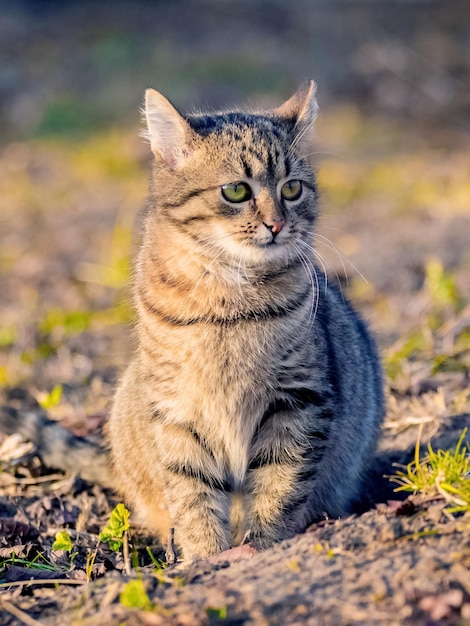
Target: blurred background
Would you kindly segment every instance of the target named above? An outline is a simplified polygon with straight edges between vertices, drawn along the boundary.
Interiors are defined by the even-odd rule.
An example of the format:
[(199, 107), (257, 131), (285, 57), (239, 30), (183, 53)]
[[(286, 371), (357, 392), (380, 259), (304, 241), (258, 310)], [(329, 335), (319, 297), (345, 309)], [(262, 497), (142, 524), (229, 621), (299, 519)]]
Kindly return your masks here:
[(139, 138), (141, 105), (145, 88), (151, 86), (163, 92), (181, 110), (229, 107), (246, 104), (273, 107), (291, 95), (302, 80), (314, 78), (318, 85), (317, 155), (323, 210), (318, 247), (326, 266), (374, 326), (384, 356), (391, 387), (397, 394), (411, 388), (418, 368), (422, 377), (458, 375), (461, 392), (468, 380), (470, 264), (470, 8), (468, 1), (416, 0), (148, 0), (80, 1), (0, 0), (0, 388), (0, 400), (21, 403), (38, 402), (85, 430), (105, 416), (118, 372), (130, 356), (130, 326), (133, 316), (128, 287), (141, 210), (145, 205), (149, 167), (148, 146)]
[(468, 125), (470, 44), (469, 26), (470, 10), (467, 1), (397, 0), (299, 0), (289, 3), (282, 0), (150, 0), (101, 2), (97, 1), (21, 0), (1, 3), (1, 132), (7, 139), (94, 132), (115, 125), (135, 125), (144, 87), (151, 85), (170, 95), (175, 103), (184, 107), (222, 107), (253, 100), (270, 104), (291, 93), (304, 78), (313, 76), (318, 84), (320, 97), (326, 108), (347, 101), (365, 114), (411, 117), (455, 129)]

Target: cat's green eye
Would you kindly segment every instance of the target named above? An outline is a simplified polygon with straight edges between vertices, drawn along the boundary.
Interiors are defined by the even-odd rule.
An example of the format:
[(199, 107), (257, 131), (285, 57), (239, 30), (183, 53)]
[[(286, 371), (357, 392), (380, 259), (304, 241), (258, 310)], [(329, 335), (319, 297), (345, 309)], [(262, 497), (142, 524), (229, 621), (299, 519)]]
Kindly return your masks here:
[(281, 197), (286, 200), (291, 201), (297, 200), (301, 196), (302, 192), (302, 182), (299, 180), (290, 180), (283, 185), (281, 189)]
[(239, 182), (237, 183), (227, 184), (222, 186), (221, 191), (223, 198), (228, 201), (232, 203), (237, 203), (244, 202), (248, 200), (252, 197), (252, 193), (251, 189), (249, 185), (243, 182)]

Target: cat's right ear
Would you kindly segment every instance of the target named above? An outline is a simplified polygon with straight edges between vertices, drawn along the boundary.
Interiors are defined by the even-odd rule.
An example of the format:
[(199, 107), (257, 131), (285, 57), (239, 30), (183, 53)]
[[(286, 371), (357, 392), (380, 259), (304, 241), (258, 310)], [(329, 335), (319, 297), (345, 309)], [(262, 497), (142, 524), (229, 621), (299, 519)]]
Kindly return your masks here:
[(312, 80), (303, 84), (293, 96), (279, 107), (273, 111), (276, 116), (289, 120), (293, 127), (293, 133), (295, 137), (292, 143), (292, 147), (301, 154), (308, 156), (311, 152), (311, 143), (313, 135), (313, 127), (318, 111), (318, 106), (315, 95), (316, 93), (316, 83)]
[(193, 132), (187, 123), (165, 97), (153, 89), (147, 89), (145, 96), (145, 114), (150, 142), (152, 151), (155, 155), (160, 156), (171, 169), (175, 169), (183, 164), (184, 160), (188, 157)]
[(318, 110), (318, 105), (316, 99), (316, 86), (315, 81), (311, 80), (306, 82), (295, 92), (293, 96), (273, 111), (277, 116), (290, 119), (294, 122), (296, 126), (312, 126), (317, 116)]

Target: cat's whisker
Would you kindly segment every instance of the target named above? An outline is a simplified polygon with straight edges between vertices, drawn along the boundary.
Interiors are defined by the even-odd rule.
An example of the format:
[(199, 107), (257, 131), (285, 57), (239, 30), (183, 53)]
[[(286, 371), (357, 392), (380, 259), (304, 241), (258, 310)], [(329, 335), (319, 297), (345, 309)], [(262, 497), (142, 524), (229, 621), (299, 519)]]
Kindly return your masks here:
[(208, 236), (204, 241), (208, 243), (212, 244), (213, 247), (219, 247), (215, 245), (220, 241), (229, 238), (233, 237), (233, 233), (225, 233), (227, 234), (217, 236), (217, 237), (212, 236)]
[(302, 153), (304, 158), (307, 158), (315, 156), (330, 156), (339, 158), (341, 156), (337, 153), (326, 151), (313, 151), (315, 152)]
[[(222, 255), (225, 250), (221, 249), (216, 256), (211, 258), (208, 265), (198, 278), (190, 292), (189, 297), (190, 299), (197, 295), (197, 291), (202, 281), (209, 272), (209, 270), (212, 270), (216, 264), (218, 260)], [(215, 246), (214, 249), (218, 249)]]
[[(334, 267), (332, 269), (336, 279), (336, 284), (340, 292), (344, 302), (345, 297), (344, 295), (340, 277), (338, 273)], [(324, 268), (328, 266), (328, 264), (327, 260), (318, 250), (314, 250), (314, 253), (316, 257), (322, 263), (322, 267)], [(327, 281), (329, 277), (325, 274), (326, 278)]]
[(250, 279), (247, 272), (246, 258), (245, 260), (242, 256), (240, 259), (243, 270), (243, 273), (246, 281), (249, 282), (250, 280)]
[(240, 254), (239, 258), (239, 262), (237, 264), (237, 278), (238, 288), (240, 295), (240, 302), (243, 303), (244, 299), (243, 291), (242, 287), (241, 270), (242, 261), (242, 257)]
[(316, 317), (318, 308), (319, 280), (316, 271), (313, 265), (300, 248), (293, 241), (293, 246), (296, 250), (297, 256), (302, 265), (308, 280), (312, 288), (312, 298), (309, 316), (307, 322), (310, 328)]
[(299, 238), (296, 238), (295, 241), (299, 244), (301, 244), (307, 248), (318, 260), (322, 268), (324, 277), (325, 285), (325, 295), (328, 287), (328, 279), (326, 267), (324, 260), (321, 254), (306, 242)]
[(314, 123), (313, 121), (304, 126), (297, 134), (294, 139), (291, 143), (288, 150), (288, 154), (291, 156), (294, 154), (295, 150), (300, 142), (302, 141), (306, 134), (311, 133)]
[[(349, 276), (346, 267), (345, 261), (346, 259), (339, 254), (337, 249), (335, 249), (332, 245), (328, 245), (328, 243), (319, 238), (317, 234), (313, 234), (313, 239), (323, 245), (324, 245), (337, 254), (342, 266), (344, 275), (346, 279), (347, 286), (349, 286)], [(338, 280), (338, 284), (340, 284), (339, 277), (336, 271), (336, 276)]]
[[(328, 276), (326, 272), (326, 268), (327, 264), (326, 260), (321, 253), (305, 241), (301, 240), (304, 246), (310, 249), (310, 250), (320, 262), (324, 271), (325, 275), (325, 280), (327, 283)], [(337, 287), (339, 288), (343, 301), (345, 298), (342, 287), (340, 278), (335, 268), (333, 266), (333, 271), (336, 277)], [(344, 261), (340, 258), (342, 262), (344, 272), (347, 279), (346, 269), (344, 263)], [(326, 284), (325, 286), (325, 293), (326, 291)]]
[(314, 233), (313, 237), (318, 240), (325, 245), (330, 249), (336, 253), (339, 258), (342, 262), (343, 268), (346, 278), (348, 278), (348, 276), (345, 265), (345, 262), (349, 264), (352, 269), (358, 274), (365, 283), (369, 282), (359, 269), (354, 264), (350, 259), (340, 252), (338, 248), (331, 240), (324, 236), (318, 233)]
[(313, 273), (313, 277), (315, 282), (315, 291), (314, 295), (315, 307), (314, 313), (311, 322), (310, 327), (312, 326), (314, 321), (315, 321), (318, 310), (319, 305), (320, 291), (320, 285), (318, 275), (316, 269), (314, 265), (308, 263), (308, 267), (310, 268)]
[(289, 258), (290, 256), (289, 251), (288, 249), (284, 249), (285, 265), (287, 268), (289, 264)]
[(324, 224), (322, 224), (322, 229), (326, 229), (335, 231), (345, 235), (349, 235), (350, 234), (349, 232), (335, 226), (328, 225)]

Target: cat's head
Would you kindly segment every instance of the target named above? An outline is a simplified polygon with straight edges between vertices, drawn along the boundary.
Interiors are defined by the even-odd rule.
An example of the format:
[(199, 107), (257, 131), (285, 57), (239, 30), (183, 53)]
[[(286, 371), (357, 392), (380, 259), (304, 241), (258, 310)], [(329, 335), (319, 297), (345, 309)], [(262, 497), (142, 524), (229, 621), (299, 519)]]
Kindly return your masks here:
[(151, 149), (155, 157), (153, 185), (154, 219), (172, 224), (179, 237), (186, 236), (210, 256), (223, 256), (231, 262), (253, 267), (274, 261), (287, 263), (298, 255), (299, 241), (310, 242), (317, 209), (315, 178), (310, 161), (313, 123), (316, 115), (315, 85), (312, 81), (302, 87), (279, 108), (259, 113), (233, 112), (181, 116), (162, 95), (151, 89), (147, 90), (145, 112)]

